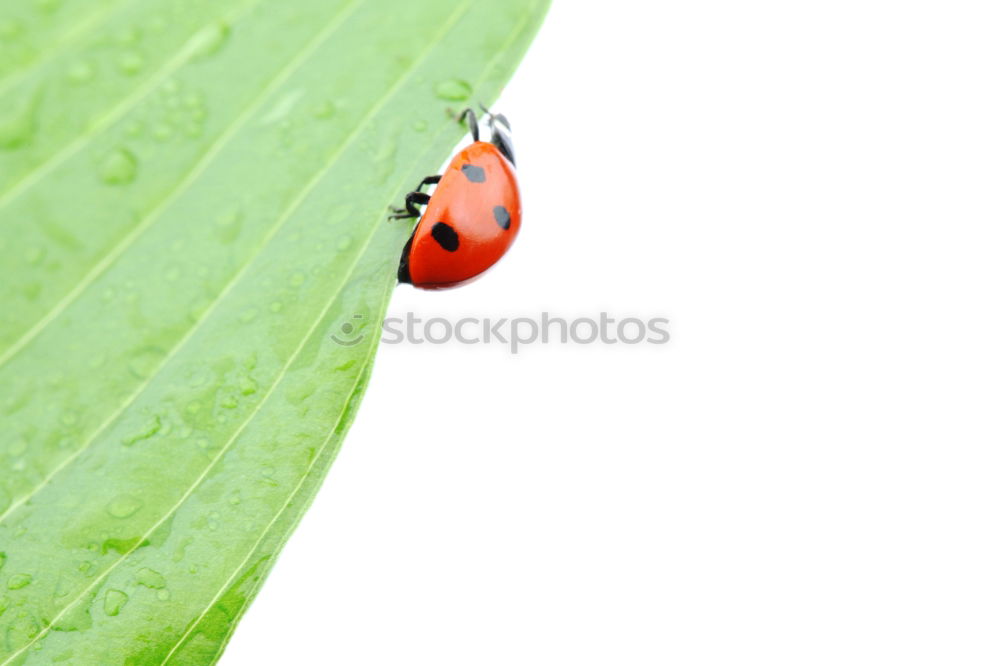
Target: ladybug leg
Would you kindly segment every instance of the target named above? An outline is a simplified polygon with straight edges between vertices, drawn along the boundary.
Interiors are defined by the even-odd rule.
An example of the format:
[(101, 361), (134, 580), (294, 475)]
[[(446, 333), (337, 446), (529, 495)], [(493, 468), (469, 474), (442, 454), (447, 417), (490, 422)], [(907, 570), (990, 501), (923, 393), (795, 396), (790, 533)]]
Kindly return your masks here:
[(429, 201), (429, 196), (421, 192), (422, 188), (428, 185), (439, 183), (442, 177), (441, 175), (435, 175), (424, 178), (417, 186), (414, 191), (407, 195), (407, 208), (399, 208), (391, 207), (390, 209), (394, 214), (389, 219), (404, 219), (412, 217), (419, 217), (419, 212), (414, 213), (415, 209), (410, 204), (411, 195), (421, 195), (427, 198), (427, 201), (419, 201), (414, 199), (415, 203), (423, 205)]
[(390, 219), (398, 219), (417, 218), (422, 214), (416, 206), (421, 205), (426, 205), (430, 200), (430, 195), (422, 192), (418, 192), (414, 191), (407, 194), (405, 200), (405, 211), (402, 209), (398, 209), (400, 212), (390, 216)]
[(439, 183), (442, 177), (441, 175), (435, 175), (433, 176), (429, 176), (423, 179), (420, 183), (415, 189), (418, 193), (424, 187), (428, 185), (435, 184)]

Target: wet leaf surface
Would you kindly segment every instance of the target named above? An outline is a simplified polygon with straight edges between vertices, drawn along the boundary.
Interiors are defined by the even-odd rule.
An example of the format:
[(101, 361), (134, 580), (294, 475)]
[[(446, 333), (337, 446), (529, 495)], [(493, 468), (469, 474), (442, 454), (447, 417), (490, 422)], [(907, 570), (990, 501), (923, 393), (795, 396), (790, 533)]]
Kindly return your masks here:
[(515, 67), (542, 19), (547, 1), (253, 0), (38, 0), (6, 4), (0, 11), (0, 639), (0, 664), (197, 664), (214, 662), (315, 492), (343, 439), (365, 387), (408, 224), (386, 221), (386, 208), (441, 162), (464, 132), (447, 113), (468, 103), (492, 101)]

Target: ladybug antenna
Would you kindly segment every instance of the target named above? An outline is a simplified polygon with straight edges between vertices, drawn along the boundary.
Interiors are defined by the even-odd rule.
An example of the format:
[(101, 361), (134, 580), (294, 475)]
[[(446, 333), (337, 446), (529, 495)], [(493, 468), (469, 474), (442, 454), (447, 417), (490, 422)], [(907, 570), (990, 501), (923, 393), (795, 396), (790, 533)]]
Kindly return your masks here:
[(491, 131), (491, 141), (510, 162), (513, 166), (515, 162), (510, 123), (503, 114), (495, 114), (489, 111), (485, 106), (480, 103), (479, 105), (483, 112), (487, 117), (489, 127)]
[(459, 120), (465, 120), (467, 126), (469, 130), (474, 142), (479, 142), (479, 126), (475, 111), (471, 108), (467, 108), (459, 115)]
[(511, 128), (509, 121), (503, 114), (494, 114), (486, 107), (481, 103), (478, 104), (483, 113), (488, 117), (490, 126), (492, 128), (495, 122), (499, 122), (501, 124), (510, 132)]

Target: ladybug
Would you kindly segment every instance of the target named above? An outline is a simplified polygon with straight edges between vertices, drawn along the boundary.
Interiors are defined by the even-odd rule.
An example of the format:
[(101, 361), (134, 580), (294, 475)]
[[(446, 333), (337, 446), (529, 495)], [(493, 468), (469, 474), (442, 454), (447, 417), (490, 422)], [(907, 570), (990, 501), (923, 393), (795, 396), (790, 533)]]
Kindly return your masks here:
[[(491, 134), (490, 142), (480, 141), (478, 121), (475, 112), (470, 108), (459, 114), (459, 121), (467, 121), (473, 141), (452, 160), (443, 174), (425, 178), (405, 199), (405, 208), (395, 209), (391, 219), (421, 218), (403, 250), (398, 271), (398, 281), (424, 289), (439, 289), (459, 286), (481, 275), (504, 255), (516, 237), (521, 224), (521, 199), (515, 173), (515, 162), (509, 123), (502, 114), (493, 114), (485, 109)], [(432, 184), (437, 186), (432, 195), (423, 192), (422, 188)], [(417, 206), (426, 206), (422, 216)]]

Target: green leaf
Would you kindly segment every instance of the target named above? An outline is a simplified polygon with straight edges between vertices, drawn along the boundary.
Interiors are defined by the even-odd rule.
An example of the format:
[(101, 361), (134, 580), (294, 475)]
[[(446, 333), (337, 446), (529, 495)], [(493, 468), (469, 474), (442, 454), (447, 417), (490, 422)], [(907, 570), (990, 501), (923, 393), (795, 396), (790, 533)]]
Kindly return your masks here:
[(465, 131), (449, 114), (468, 103), (493, 101), (531, 40), (548, 0), (485, 3), (469, 0), (24, 0), (0, 8), (0, 613), (0, 664), (197, 664), (214, 662), (325, 475), (354, 415), (367, 381), (408, 224), (386, 221), (387, 207), (440, 164)]

